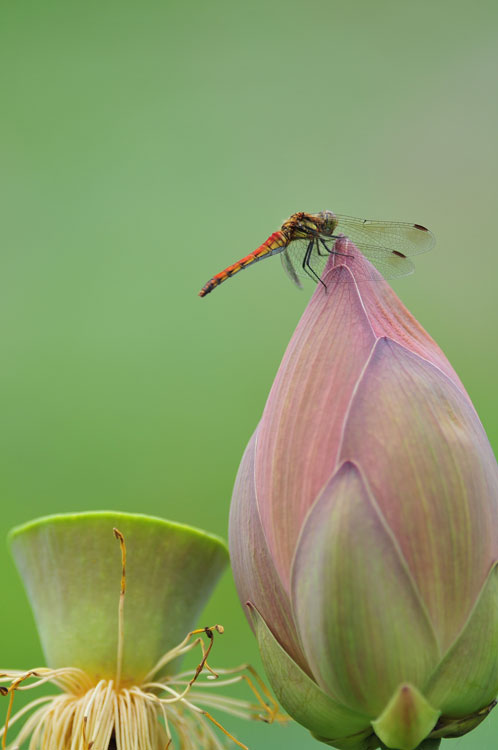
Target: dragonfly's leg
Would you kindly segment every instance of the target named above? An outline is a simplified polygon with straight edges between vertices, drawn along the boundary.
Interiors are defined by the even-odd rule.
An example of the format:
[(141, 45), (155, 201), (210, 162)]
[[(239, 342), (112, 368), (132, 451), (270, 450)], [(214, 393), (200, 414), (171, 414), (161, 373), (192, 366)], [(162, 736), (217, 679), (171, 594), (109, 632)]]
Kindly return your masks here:
[[(323, 246), (327, 252), (328, 254), (332, 254), (341, 256), (346, 257), (354, 257), (353, 255), (346, 253), (342, 253), (335, 250), (333, 248), (329, 248), (326, 244), (325, 240), (324, 240), (320, 237), (320, 241)], [(332, 237), (332, 239), (337, 239), (334, 237)], [(321, 255), (323, 254), (319, 253), (317, 254)]]
[(307, 266), (307, 260), (313, 246), (313, 241), (309, 242), (304, 255), (302, 265), (303, 270), (307, 273), (308, 273), (306, 266)]
[(315, 243), (314, 239), (309, 242), (305, 252), (302, 264), (303, 270), (306, 273), (315, 281), (317, 277), (319, 281), (321, 281), (313, 270), (310, 265), (310, 261), (311, 251), (313, 250), (313, 246)]
[(314, 244), (317, 243), (317, 249), (318, 247), (318, 240), (315, 238), (309, 242), (304, 258), (302, 266), (306, 273), (314, 280), (320, 282), (326, 290), (326, 286), (322, 280), (314, 270), (310, 263), (310, 259)]

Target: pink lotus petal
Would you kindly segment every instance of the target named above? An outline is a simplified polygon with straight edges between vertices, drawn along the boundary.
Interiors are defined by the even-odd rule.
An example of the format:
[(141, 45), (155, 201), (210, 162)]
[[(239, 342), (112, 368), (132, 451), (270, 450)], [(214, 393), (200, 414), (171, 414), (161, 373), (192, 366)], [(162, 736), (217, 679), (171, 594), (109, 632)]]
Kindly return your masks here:
[(498, 556), (498, 479), (495, 460), (487, 438), (474, 410), (460, 390), (436, 367), (389, 339), (379, 339), (357, 387), (345, 425), (340, 460), (353, 460), (360, 465), (380, 508), (399, 544), (431, 616), (443, 651), (450, 645), (462, 627), (492, 565)]
[[(256, 500), (254, 480), (254, 456), (257, 432), (252, 437), (247, 447), (239, 469), (235, 485), (230, 513), (230, 523), (229, 538), (232, 568), (240, 600), (244, 603), (249, 602), (255, 605), (263, 617), (272, 623), (271, 628), (274, 636), (292, 658), (306, 673), (310, 671), (300, 647), (291, 611), (289, 599), (280, 582), (266, 544), (259, 516)], [(253, 621), (245, 611), (251, 626)]]
[[(473, 610), (460, 634), (435, 671), (426, 687), (426, 694), (430, 702), (440, 707), (444, 713), (450, 716), (465, 716), (476, 712), (484, 706), (488, 706), (498, 693), (498, 660), (492, 656), (498, 654), (498, 563), (491, 571)], [(472, 659), (467, 657), (472, 653)]]
[(357, 468), (353, 463), (345, 463), (326, 486), (308, 515), (297, 548), (293, 571), (292, 599), (297, 623), (305, 652), (317, 683), (326, 692), (351, 709), (375, 718), (383, 709), (400, 682), (407, 681), (422, 687), (440, 658), (434, 632), (394, 537), (386, 525)]
[[(365, 309), (372, 331), (377, 338), (387, 337), (406, 347), (411, 351), (426, 359), (439, 368), (467, 395), (461, 381), (444, 354), (437, 344), (403, 304), (391, 287), (376, 270), (372, 268), (362, 256), (358, 256), (358, 252), (353, 244), (345, 238), (338, 241), (336, 245), (337, 249), (346, 254), (353, 253), (355, 257), (354, 264), (356, 269), (360, 264), (360, 270), (356, 272), (360, 278), (358, 291)], [(370, 279), (366, 282), (361, 280), (362, 266), (369, 266), (365, 273)], [(337, 259), (332, 256), (331, 264), (337, 264)], [(348, 265), (350, 261), (341, 259), (341, 263)]]
[(334, 469), (341, 435), (342, 424), (357, 380), (375, 341), (355, 284), (339, 282), (341, 277), (350, 273), (347, 269), (337, 268), (329, 279), (327, 294), (320, 286), (309, 304), (288, 347), (272, 388), (260, 425), (255, 463), (255, 472), (258, 501), (263, 526), (273, 560), (284, 585), (288, 588), (291, 562), (302, 522), (310, 505)]

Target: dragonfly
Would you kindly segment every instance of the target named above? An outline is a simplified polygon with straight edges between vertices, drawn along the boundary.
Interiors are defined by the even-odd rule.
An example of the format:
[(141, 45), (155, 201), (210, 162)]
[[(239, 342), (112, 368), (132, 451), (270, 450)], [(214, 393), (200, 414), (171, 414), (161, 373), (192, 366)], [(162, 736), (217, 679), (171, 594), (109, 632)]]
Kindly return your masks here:
[[(302, 288), (300, 277), (307, 276), (325, 285), (321, 277), (330, 255), (334, 255), (338, 262), (360, 270), (360, 276), (376, 278), (375, 271), (369, 274), (368, 265), (361, 261), (361, 256), (354, 256), (356, 247), (386, 279), (402, 277), (413, 272), (414, 268), (409, 256), (429, 251), (435, 244), (435, 237), (424, 225), (413, 223), (359, 219), (326, 210), (315, 214), (303, 212), (294, 213), (255, 250), (211, 278), (200, 290), (199, 296), (204, 297), (225, 281), (240, 271), (266, 258), (280, 254), (283, 267), (290, 278), (298, 287)], [(336, 241), (345, 237), (354, 244), (341, 243), (337, 246)], [(349, 274), (343, 274), (343, 279), (358, 280)]]

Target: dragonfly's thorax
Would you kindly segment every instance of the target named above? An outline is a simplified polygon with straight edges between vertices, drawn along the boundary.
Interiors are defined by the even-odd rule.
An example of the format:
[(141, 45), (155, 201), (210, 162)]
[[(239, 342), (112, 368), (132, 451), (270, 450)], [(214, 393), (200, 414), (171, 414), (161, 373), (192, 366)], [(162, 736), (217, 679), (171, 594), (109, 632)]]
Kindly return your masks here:
[(329, 211), (324, 211), (316, 214), (312, 214), (301, 212), (293, 214), (289, 219), (284, 222), (281, 228), (281, 232), (287, 237), (289, 241), (299, 239), (306, 239), (314, 236), (321, 235), (332, 236), (337, 225), (337, 220), (334, 214)]

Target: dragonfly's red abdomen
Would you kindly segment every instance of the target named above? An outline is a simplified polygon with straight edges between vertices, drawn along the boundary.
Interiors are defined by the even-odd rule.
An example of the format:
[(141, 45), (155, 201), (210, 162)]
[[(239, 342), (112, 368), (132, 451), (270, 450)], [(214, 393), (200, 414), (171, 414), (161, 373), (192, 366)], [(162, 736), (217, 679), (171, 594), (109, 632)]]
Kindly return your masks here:
[(251, 253), (225, 269), (210, 279), (199, 292), (199, 296), (203, 297), (209, 293), (224, 281), (232, 276), (236, 273), (273, 251), (286, 245), (288, 241), (284, 234), (279, 230), (268, 237), (266, 241)]

